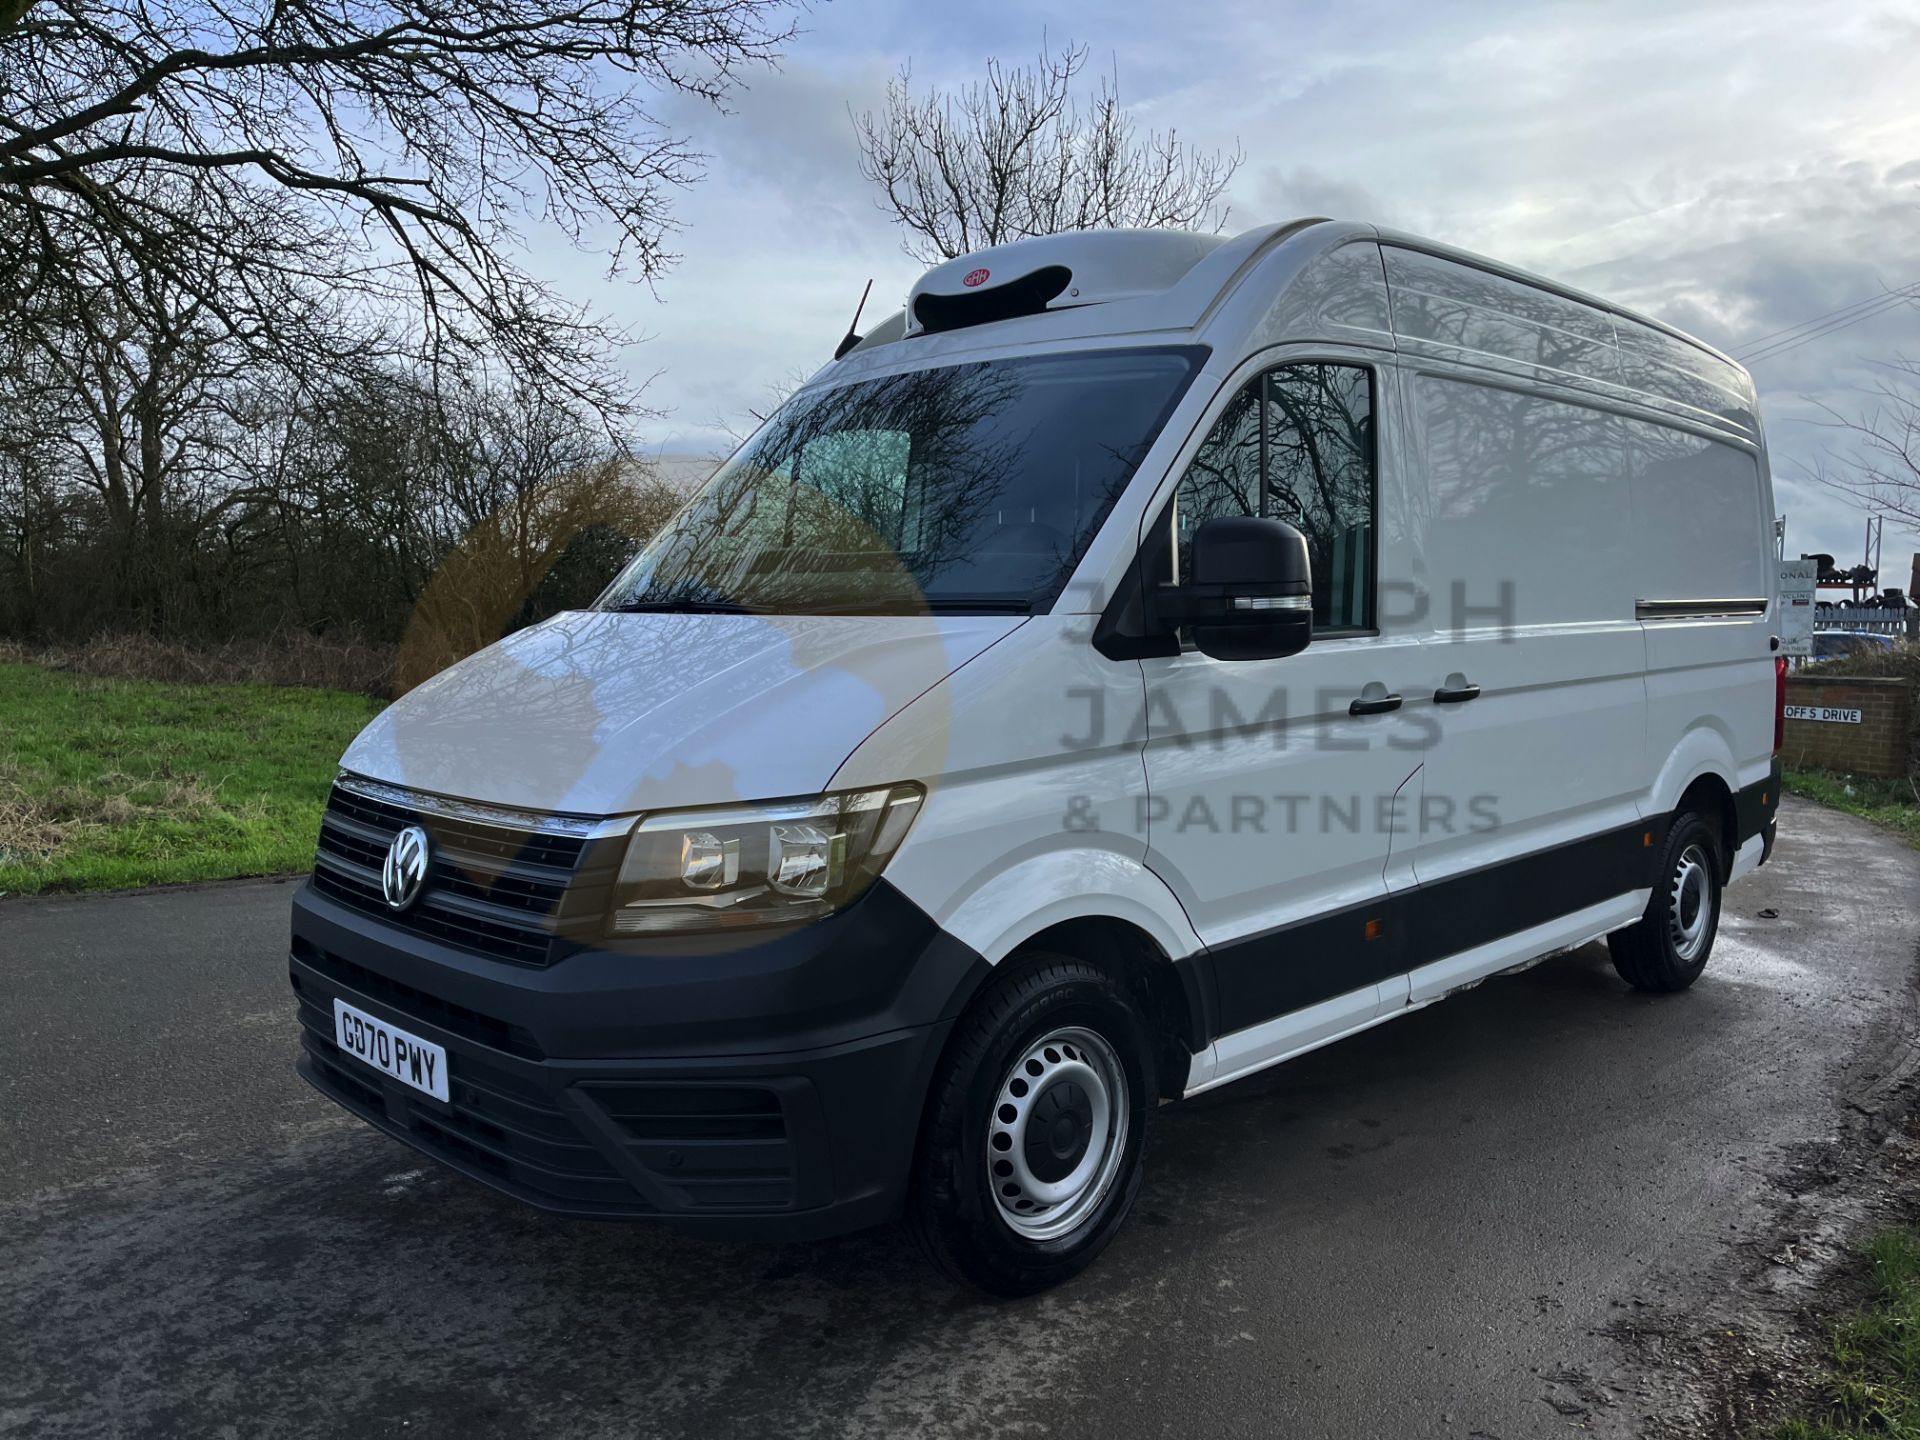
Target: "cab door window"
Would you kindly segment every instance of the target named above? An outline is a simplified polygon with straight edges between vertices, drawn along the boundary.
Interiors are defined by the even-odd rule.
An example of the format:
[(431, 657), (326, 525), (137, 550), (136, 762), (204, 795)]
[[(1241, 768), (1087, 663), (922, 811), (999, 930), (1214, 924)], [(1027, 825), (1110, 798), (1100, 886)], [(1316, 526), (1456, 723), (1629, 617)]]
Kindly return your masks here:
[(1312, 564), (1314, 625), (1317, 633), (1373, 629), (1377, 478), (1372, 369), (1348, 364), (1309, 362), (1276, 367), (1251, 381), (1229, 404), (1188, 467), (1176, 492), (1173, 529), (1179, 575), (1188, 572), (1192, 534), (1205, 520), (1225, 515), (1263, 515), (1288, 521), (1305, 535)]

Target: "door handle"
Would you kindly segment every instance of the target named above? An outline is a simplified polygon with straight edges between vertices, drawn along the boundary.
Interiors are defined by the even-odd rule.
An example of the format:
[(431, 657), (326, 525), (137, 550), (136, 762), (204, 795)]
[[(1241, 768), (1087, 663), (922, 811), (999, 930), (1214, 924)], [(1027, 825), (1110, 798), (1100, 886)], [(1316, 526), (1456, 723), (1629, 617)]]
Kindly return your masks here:
[(1482, 688), (1476, 684), (1469, 684), (1460, 687), (1436, 689), (1432, 698), (1435, 704), (1456, 704), (1465, 703), (1479, 697)]
[(1403, 698), (1399, 693), (1391, 693), (1376, 698), (1356, 699), (1351, 702), (1348, 713), (1352, 716), (1361, 716), (1395, 711), (1402, 706)]

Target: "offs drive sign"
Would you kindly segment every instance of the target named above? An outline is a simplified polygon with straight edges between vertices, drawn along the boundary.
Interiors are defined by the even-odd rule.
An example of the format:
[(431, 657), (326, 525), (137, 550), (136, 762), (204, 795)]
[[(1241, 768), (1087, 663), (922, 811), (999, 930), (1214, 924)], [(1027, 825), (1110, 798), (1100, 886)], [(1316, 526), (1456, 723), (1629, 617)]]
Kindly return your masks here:
[(1862, 724), (1862, 710), (1854, 708), (1796, 705), (1785, 705), (1785, 719), (1829, 723)]

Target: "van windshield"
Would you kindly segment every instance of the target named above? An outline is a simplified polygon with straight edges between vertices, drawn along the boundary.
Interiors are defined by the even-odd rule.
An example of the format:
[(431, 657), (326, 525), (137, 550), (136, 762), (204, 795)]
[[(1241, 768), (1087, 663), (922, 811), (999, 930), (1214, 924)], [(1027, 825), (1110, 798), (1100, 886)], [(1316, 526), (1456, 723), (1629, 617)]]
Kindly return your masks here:
[(802, 394), (781, 407), (647, 546), (600, 598), (600, 609), (906, 614), (932, 611), (1029, 613), (1050, 606), (1195, 373), (1206, 351), (1165, 347), (1014, 358), (918, 370)]

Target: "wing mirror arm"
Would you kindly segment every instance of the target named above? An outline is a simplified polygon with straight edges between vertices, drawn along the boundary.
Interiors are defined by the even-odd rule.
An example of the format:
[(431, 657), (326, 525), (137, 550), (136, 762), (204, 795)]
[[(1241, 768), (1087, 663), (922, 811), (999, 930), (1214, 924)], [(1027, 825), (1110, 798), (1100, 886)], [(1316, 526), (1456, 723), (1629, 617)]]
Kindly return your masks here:
[(1296, 654), (1310, 643), (1312, 630), (1311, 568), (1305, 537), (1287, 522), (1265, 517), (1229, 516), (1205, 521), (1194, 534), (1191, 549), (1191, 576), (1184, 584), (1158, 588), (1148, 596), (1148, 612), (1155, 625), (1166, 630), (1190, 628), (1197, 648), (1212, 658), (1223, 660), (1271, 659)]

